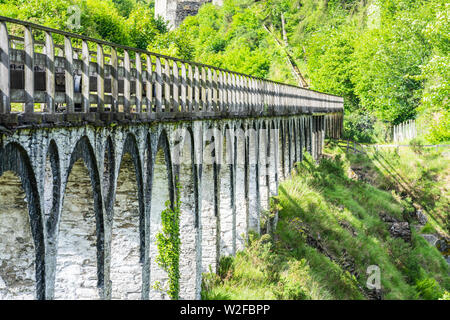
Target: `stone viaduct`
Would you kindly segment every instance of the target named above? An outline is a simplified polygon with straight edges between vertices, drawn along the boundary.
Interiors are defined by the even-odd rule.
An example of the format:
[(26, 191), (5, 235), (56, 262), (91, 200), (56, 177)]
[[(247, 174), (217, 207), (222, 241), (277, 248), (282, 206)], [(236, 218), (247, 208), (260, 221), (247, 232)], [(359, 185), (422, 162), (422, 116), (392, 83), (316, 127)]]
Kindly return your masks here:
[(161, 227), (161, 214), (168, 200), (171, 206), (179, 193), (181, 200), (180, 229), (180, 299), (199, 299), (202, 273), (215, 270), (220, 256), (233, 255), (244, 247), (248, 231), (260, 232), (260, 216), (269, 206), (269, 196), (277, 194), (278, 183), (289, 175), (294, 163), (302, 159), (304, 152), (309, 152), (316, 158), (320, 155), (325, 135), (339, 137), (342, 131), (343, 99), (339, 97), (119, 45), (0, 16), (0, 299), (168, 299), (167, 295), (154, 284), (167, 285), (167, 273), (155, 262), (158, 251), (155, 238)]

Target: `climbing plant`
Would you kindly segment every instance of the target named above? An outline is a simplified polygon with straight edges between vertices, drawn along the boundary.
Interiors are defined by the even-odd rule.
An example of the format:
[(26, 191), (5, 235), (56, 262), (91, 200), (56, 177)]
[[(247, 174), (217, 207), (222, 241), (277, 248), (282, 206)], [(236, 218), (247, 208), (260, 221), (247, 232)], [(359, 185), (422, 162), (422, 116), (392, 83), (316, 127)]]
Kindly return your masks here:
[(162, 230), (156, 235), (156, 239), (158, 251), (157, 262), (161, 268), (163, 268), (168, 274), (168, 287), (167, 294), (174, 300), (178, 299), (179, 293), (179, 269), (180, 243), (180, 206), (181, 208), (180, 194), (181, 186), (177, 181), (176, 186), (176, 191), (175, 202), (173, 206), (169, 200), (165, 202), (166, 209), (161, 212)]

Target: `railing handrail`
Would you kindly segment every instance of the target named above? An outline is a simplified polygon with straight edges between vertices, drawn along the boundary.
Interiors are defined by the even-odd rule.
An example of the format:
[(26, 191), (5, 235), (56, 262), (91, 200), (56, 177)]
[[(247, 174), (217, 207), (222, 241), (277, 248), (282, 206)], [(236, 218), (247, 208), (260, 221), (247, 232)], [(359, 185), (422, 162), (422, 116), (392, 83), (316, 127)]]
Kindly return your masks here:
[(16, 19), (0, 16), (0, 122), (7, 127), (18, 127), (22, 125), (56, 125), (91, 123), (100, 125), (118, 121), (135, 122), (182, 119), (214, 119), (228, 117), (246, 118), (250, 117), (287, 116), (303, 114), (340, 114), (327, 120), (339, 127), (338, 122), (342, 120), (344, 106), (342, 97), (275, 81), (265, 79), (205, 64), (169, 56), (56, 29)]
[(0, 22), (2, 21), (21, 25), (44, 31), (82, 40), (117, 48), (154, 56), (160, 58), (173, 60), (181, 63), (204, 67), (236, 75), (243, 76), (257, 80), (292, 87), (316, 93), (328, 95), (342, 99), (342, 97), (334, 94), (322, 92), (315, 90), (281, 82), (262, 78), (214, 66), (197, 62), (169, 56), (162, 54), (128, 46), (119, 44), (74, 33), (56, 29), (26, 21), (3, 16), (0, 15)]

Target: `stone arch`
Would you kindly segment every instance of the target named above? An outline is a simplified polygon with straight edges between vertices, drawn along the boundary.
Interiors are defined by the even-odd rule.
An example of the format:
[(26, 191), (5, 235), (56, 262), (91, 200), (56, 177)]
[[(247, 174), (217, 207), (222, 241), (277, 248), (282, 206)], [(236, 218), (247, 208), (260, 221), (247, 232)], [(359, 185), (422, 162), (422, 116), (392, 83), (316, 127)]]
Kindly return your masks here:
[(296, 160), (296, 141), (295, 137), (296, 133), (295, 129), (295, 125), (291, 118), (288, 120), (289, 124), (289, 163), (288, 167), (289, 169), (289, 173), (291, 173), (294, 166), (294, 164)]
[(311, 136), (309, 130), (309, 117), (305, 117), (307, 116), (303, 117), (303, 134), (305, 137), (305, 144), (304, 149), (305, 147), (305, 152), (311, 154), (311, 144), (310, 146)]
[[(5, 193), (0, 193), (0, 209), (0, 236), (3, 240), (0, 244), (0, 275), (2, 283), (0, 294), (0, 299), (45, 299), (45, 264), (44, 260), (45, 250), (41, 209), (36, 178), (28, 155), (24, 148), (17, 143), (13, 142), (6, 145), (5, 149), (0, 149), (0, 179)], [(12, 199), (14, 195), (21, 199)], [(8, 187), (16, 189), (8, 191)], [(5, 209), (5, 205), (11, 207)]]
[(278, 195), (278, 171), (277, 173), (278, 168), (277, 164), (278, 156), (278, 148), (279, 136), (278, 127), (275, 120), (270, 120), (268, 124), (268, 157), (269, 161), (268, 163), (269, 189), (269, 196)]
[(47, 224), (49, 231), (56, 225), (55, 221), (57, 220), (58, 214), (60, 211), (61, 180), (60, 163), (58, 148), (55, 141), (52, 139), (49, 144), (47, 149), (45, 165), (44, 180), (44, 211), (47, 218)]
[(107, 212), (109, 212), (113, 204), (114, 189), (115, 173), (115, 166), (116, 162), (115, 155), (115, 150), (114, 145), (110, 136), (108, 135), (106, 138), (104, 149), (103, 166), (103, 172), (102, 176), (103, 180), (103, 190), (105, 206), (107, 208)]
[(236, 217), (236, 250), (243, 250), (247, 239), (248, 219), (248, 178), (249, 180), (248, 171), (248, 155), (246, 141), (246, 132), (243, 124), (239, 124), (235, 130), (234, 152), (235, 172), (236, 181), (235, 182), (236, 189), (235, 193), (236, 195), (235, 199)]
[(219, 141), (219, 157), (220, 161), (219, 165), (220, 197), (219, 204), (220, 238), (220, 255), (234, 255), (236, 251), (236, 219), (234, 207), (235, 191), (235, 171), (233, 143), (234, 134), (229, 124), (225, 124), (220, 135), (221, 141)]
[(145, 184), (144, 187), (145, 211), (145, 223), (144, 227), (142, 240), (141, 247), (145, 247), (144, 257), (143, 264), (143, 272), (142, 276), (143, 278), (142, 299), (149, 299), (150, 281), (150, 207), (152, 187), (153, 163), (153, 157), (152, 136), (150, 132), (147, 133), (144, 146), (143, 157), (143, 180)]
[(260, 202), (260, 206), (262, 210), (268, 210), (269, 206), (270, 187), (269, 174), (270, 173), (269, 168), (270, 163), (269, 154), (270, 151), (269, 146), (269, 136), (268, 132), (270, 128), (266, 123), (267, 122), (263, 120), (261, 125), (258, 131), (259, 135), (259, 145), (258, 143), (259, 151), (259, 184)]
[(292, 163), (292, 167), (294, 167), (294, 164), (298, 161), (299, 161), (298, 139), (298, 129), (297, 122), (295, 118), (294, 118), (291, 120), (292, 124), (292, 128), (293, 138), (292, 136), (293, 152)]
[(177, 181), (181, 187), (180, 192), (180, 238), (181, 242), (180, 247), (180, 299), (196, 299), (200, 289), (198, 285), (201, 274), (200, 263), (197, 258), (198, 257), (199, 243), (198, 238), (199, 232), (198, 225), (199, 221), (198, 212), (198, 192), (197, 169), (195, 165), (194, 157), (195, 143), (192, 129), (189, 127), (183, 130), (183, 137), (179, 163), (176, 164), (177, 176)]
[(298, 124), (298, 128), (299, 144), (299, 160), (300, 162), (303, 161), (305, 141), (304, 134), (304, 129), (303, 116), (300, 116), (297, 120)]
[(171, 167), (171, 158), (169, 146), (169, 142), (166, 131), (163, 128), (159, 136), (153, 159), (151, 196), (150, 205), (150, 280), (150, 299), (168, 299), (166, 292), (157, 289), (159, 283), (162, 289), (167, 287), (167, 273), (158, 265), (157, 261), (158, 249), (157, 250), (156, 235), (161, 231), (161, 213), (166, 207), (166, 201), (170, 201), (172, 209), (173, 208), (174, 198), (173, 177)]
[(248, 151), (249, 175), (249, 207), (248, 228), (258, 233), (259, 233), (260, 229), (260, 204), (259, 181), (259, 148), (258, 125), (256, 121), (252, 121), (249, 125), (247, 130), (246, 139), (246, 143)]
[(142, 277), (144, 256), (143, 233), (145, 222), (144, 197), (143, 192), (142, 166), (138, 148), (135, 136), (129, 132), (125, 138), (122, 151), (122, 156), (120, 160), (118, 177), (117, 178), (111, 239), (111, 265), (110, 269), (111, 289), (112, 299), (135, 300), (142, 298), (142, 287), (143, 279)]
[(307, 151), (312, 157), (313, 153), (313, 137), (312, 118), (314, 117), (310, 116), (307, 116), (305, 120), (305, 133), (308, 138), (306, 141), (307, 141), (306, 148)]
[(291, 172), (290, 171), (291, 145), (290, 140), (291, 142), (291, 133), (290, 131), (291, 127), (288, 119), (285, 119), (283, 128), (284, 134), (284, 167), (285, 177), (289, 177)]
[(103, 203), (101, 193), (100, 175), (94, 151), (87, 136), (83, 136), (77, 142), (71, 155), (66, 177), (62, 211), (58, 220), (58, 245), (56, 263), (55, 286), (55, 299), (97, 299), (103, 297), (104, 277), (104, 236)]
[(278, 169), (279, 171), (278, 176), (281, 178), (285, 179), (287, 176), (287, 174), (285, 170), (285, 154), (286, 150), (285, 145), (286, 143), (284, 127), (284, 121), (282, 118), (279, 122), (279, 127), (278, 125), (279, 131), (279, 136), (278, 149), (279, 147), (278, 156)]
[(203, 150), (201, 168), (201, 177), (202, 181), (201, 194), (201, 212), (200, 221), (202, 249), (202, 272), (216, 271), (220, 251), (219, 240), (220, 230), (218, 202), (219, 195), (218, 192), (218, 162), (217, 158), (218, 154), (218, 145), (217, 141), (220, 140), (220, 134), (217, 129), (211, 126), (207, 126), (203, 132)]

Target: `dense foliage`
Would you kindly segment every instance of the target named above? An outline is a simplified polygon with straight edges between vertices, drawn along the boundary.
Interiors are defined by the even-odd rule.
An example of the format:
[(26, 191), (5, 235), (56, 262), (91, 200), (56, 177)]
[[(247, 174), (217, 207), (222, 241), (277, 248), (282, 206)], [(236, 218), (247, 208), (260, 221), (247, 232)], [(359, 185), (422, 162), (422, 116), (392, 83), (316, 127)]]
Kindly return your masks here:
[[(202, 8), (197, 16), (188, 18), (179, 29), (171, 32), (170, 53), (184, 56), (184, 52), (176, 50), (176, 40), (180, 39), (191, 46), (187, 57), (267, 78), (295, 83), (295, 79), (287, 62), (287, 52), (306, 78), (312, 88), (345, 96), (347, 114), (351, 114), (346, 124), (347, 133), (358, 140), (370, 140), (376, 133), (376, 120), (391, 125), (420, 116), (431, 129), (428, 134), (428, 139), (434, 142), (449, 140), (450, 136), (448, 110), (449, 78), (449, 4), (444, 0), (413, 1), (409, 0), (348, 1), (338, 0), (269, 0), (256, 2), (245, 0), (227, 0), (221, 9), (208, 4)], [(282, 18), (284, 22), (286, 37), (283, 41)]]
[(36, 22), (58, 28), (65, 25), (70, 15), (69, 6), (78, 5), (81, 9), (81, 27), (73, 31), (119, 43), (168, 54), (266, 78), (292, 83), (298, 83), (292, 64), (297, 66), (311, 88), (344, 96), (346, 109), (346, 134), (351, 138), (362, 141), (371, 141), (378, 137), (385, 138), (386, 128), (412, 118), (418, 118), (428, 130), (426, 137), (431, 143), (450, 140), (449, 98), (449, 16), (450, 6), (446, 0), (264, 0), (225, 0), (221, 8), (210, 3), (203, 5), (196, 16), (188, 17), (179, 28), (169, 31), (163, 20), (154, 18), (153, 0), (0, 0), (0, 11), (2, 15)]

